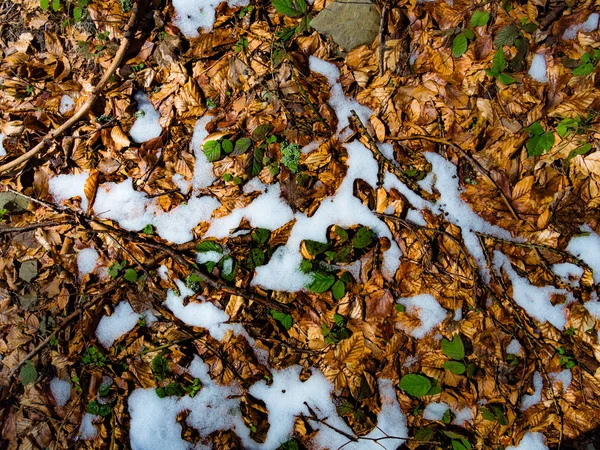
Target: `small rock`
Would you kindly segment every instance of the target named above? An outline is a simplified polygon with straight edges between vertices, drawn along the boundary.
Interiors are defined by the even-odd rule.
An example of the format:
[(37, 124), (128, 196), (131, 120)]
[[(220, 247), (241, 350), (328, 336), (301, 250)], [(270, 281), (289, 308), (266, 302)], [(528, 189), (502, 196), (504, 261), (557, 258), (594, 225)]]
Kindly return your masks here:
[(26, 211), (30, 202), (24, 197), (16, 194), (12, 192), (0, 192), (0, 209), (6, 209), (9, 214), (14, 213), (20, 213)]
[(360, 45), (371, 44), (375, 39), (379, 33), (380, 21), (380, 15), (376, 7), (371, 3), (364, 0), (339, 0), (330, 4), (317, 15), (311, 22), (311, 27), (322, 33), (330, 35), (336, 44), (342, 47), (344, 50), (349, 51)]
[(36, 293), (32, 291), (32, 292), (19, 296), (19, 302), (23, 310), (30, 311), (28, 310), (33, 310), (38, 300), (38, 298), (37, 293)]
[(23, 281), (29, 282), (36, 277), (38, 272), (37, 269), (37, 262), (34, 260), (29, 260), (22, 263), (19, 269), (19, 276)]

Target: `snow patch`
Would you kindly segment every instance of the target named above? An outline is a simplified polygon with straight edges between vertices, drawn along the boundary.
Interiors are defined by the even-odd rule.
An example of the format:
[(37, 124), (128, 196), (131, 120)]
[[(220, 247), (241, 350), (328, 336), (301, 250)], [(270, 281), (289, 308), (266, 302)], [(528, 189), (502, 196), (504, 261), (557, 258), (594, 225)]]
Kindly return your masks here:
[(522, 348), (522, 347), (518, 340), (516, 339), (512, 339), (508, 346), (506, 348), (506, 353), (508, 354), (512, 354), (517, 355), (521, 352)]
[(94, 270), (98, 260), (99, 256), (98, 252), (93, 248), (84, 248), (79, 251), (77, 257), (77, 264), (80, 277), (90, 273)]
[(49, 180), (49, 190), (55, 202), (60, 203), (72, 198), (77, 197), (81, 198), (81, 209), (85, 212), (88, 208), (88, 198), (85, 196), (84, 187), (89, 175), (88, 173), (83, 172), (78, 174), (63, 174), (55, 176)]
[(79, 431), (79, 438), (82, 440), (89, 440), (95, 438), (97, 434), (97, 430), (96, 425), (93, 424), (93, 421), (99, 418), (99, 416), (90, 414), (91, 413), (87, 413), (83, 416)]
[(209, 134), (206, 130), (206, 126), (209, 122), (211, 118), (210, 116), (205, 116), (197, 120), (195, 125), (190, 146), (195, 156), (195, 163), (192, 184), (194, 191), (205, 188), (211, 185), (214, 181), (216, 179), (213, 172), (213, 165), (208, 160), (202, 149), (202, 144), (203, 142)]
[(552, 265), (552, 271), (564, 282), (569, 284), (574, 287), (578, 285), (580, 279), (584, 272), (582, 268), (574, 264), (570, 263), (561, 263)]
[(421, 320), (421, 326), (410, 329), (400, 325), (401, 329), (408, 334), (417, 339), (423, 338), (446, 318), (447, 311), (441, 307), (435, 298), (429, 294), (423, 294), (408, 298), (399, 298), (396, 303), (402, 304), (405, 308), (406, 312), (412, 315), (416, 315)]
[(143, 92), (139, 91), (134, 94), (134, 98), (138, 105), (138, 114), (141, 116), (136, 119), (129, 132), (130, 135), (135, 143), (143, 143), (159, 136), (162, 132), (162, 128), (159, 123), (160, 115), (148, 98)]
[(561, 383), (563, 392), (567, 391), (570, 386), (572, 382), (572, 375), (571, 370), (567, 369), (559, 372), (553, 372), (548, 374), (549, 379), (555, 384), (557, 383)]
[(537, 370), (533, 376), (533, 384), (534, 390), (533, 394), (529, 395), (524, 395), (522, 399), (521, 406), (521, 411), (524, 411), (533, 406), (537, 404), (541, 401), (541, 395), (543, 386), (543, 382), (541, 374)]
[(579, 31), (582, 31), (587, 33), (594, 31), (598, 28), (599, 17), (600, 17), (598, 13), (594, 12), (589, 15), (585, 22), (580, 24), (576, 24), (572, 25), (565, 30), (562, 37), (563, 40), (571, 40), (576, 38)]
[(0, 157), (6, 156), (6, 151), (3, 145), (3, 141), (6, 136), (5, 134), (0, 132)]
[[(199, 28), (204, 32), (210, 31), (213, 28), (215, 20), (215, 10), (222, 0), (173, 0), (173, 6), (176, 12), (176, 16), (173, 22), (187, 38), (191, 38), (199, 36)], [(230, 7), (246, 6), (250, 0), (230, 0), (228, 3)]]
[(593, 279), (596, 284), (600, 283), (600, 250), (600, 236), (593, 231), (587, 224), (586, 226), (582, 227), (582, 231), (589, 234), (582, 236), (577, 236), (571, 239), (566, 249), (566, 250), (584, 261), (593, 271)]
[(539, 53), (534, 55), (530, 69), (528, 73), (535, 80), (541, 83), (545, 83), (548, 82), (546, 61), (544, 55)]
[(74, 99), (68, 95), (63, 95), (61, 98), (59, 108), (59, 113), (62, 115), (66, 114), (69, 111), (74, 107), (75, 103)]
[(115, 308), (112, 316), (103, 316), (99, 322), (96, 331), (96, 335), (101, 344), (106, 348), (110, 348), (116, 340), (133, 329), (136, 325), (141, 316), (145, 318), (147, 324), (152, 323), (157, 320), (149, 311), (145, 311), (141, 314), (135, 313), (128, 302), (120, 302)]
[(59, 379), (55, 377), (51, 380), (50, 385), (50, 389), (53, 396), (58, 407), (62, 407), (66, 405), (70, 398), (71, 394), (71, 385), (69, 381)]
[(510, 446), (505, 449), (508, 450), (548, 450), (548, 448), (545, 444), (546, 440), (544, 434), (537, 432), (529, 432), (529, 431), (525, 433), (518, 446)]

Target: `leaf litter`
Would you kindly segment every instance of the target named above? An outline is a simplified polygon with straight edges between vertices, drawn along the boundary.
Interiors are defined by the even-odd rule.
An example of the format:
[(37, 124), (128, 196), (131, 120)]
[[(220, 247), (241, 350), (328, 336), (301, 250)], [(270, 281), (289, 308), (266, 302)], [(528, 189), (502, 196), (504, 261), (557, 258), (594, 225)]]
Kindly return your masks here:
[[(600, 348), (598, 341), (598, 209), (600, 205), (596, 74), (597, 16), (584, 5), (403, 1), (378, 7), (382, 20), (376, 41), (345, 51), (308, 24), (328, 3), (278, 0), (270, 4), (235, 2), (217, 4), (173, 3), (138, 18), (127, 56), (87, 116), (25, 165), (2, 173), (2, 189), (28, 206), (16, 209), (10, 201), (0, 210), (0, 233), (5, 243), (0, 259), (2, 387), (2, 438), (11, 448), (84, 446), (91, 448), (374, 448), (540, 448), (582, 444), (598, 425)], [(67, 2), (2, 4), (0, 79), (0, 163), (20, 156), (79, 109), (113, 59), (133, 2), (84, 2), (70, 13)]]

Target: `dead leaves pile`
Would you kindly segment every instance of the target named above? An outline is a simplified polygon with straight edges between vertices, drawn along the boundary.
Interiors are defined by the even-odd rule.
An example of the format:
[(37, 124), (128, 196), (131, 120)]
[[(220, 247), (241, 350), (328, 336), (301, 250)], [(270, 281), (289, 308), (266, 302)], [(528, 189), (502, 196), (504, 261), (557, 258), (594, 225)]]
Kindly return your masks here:
[[(577, 301), (568, 304), (567, 331), (534, 321), (514, 301), (510, 284), (498, 273), (486, 284), (463, 246), (459, 228), (425, 210), (426, 227), (405, 220), (411, 205), (401, 193), (356, 182), (355, 195), (387, 222), (404, 256), (393, 281), (383, 278), (381, 252), (390, 246), (386, 239), (375, 240), (350, 268), (342, 263), (337, 270), (354, 272), (340, 299), (331, 294), (265, 292), (250, 288), (253, 268), (240, 269), (235, 279), (222, 281), (223, 288), (202, 284), (197, 291), (246, 327), (274, 369), (296, 364), (319, 368), (335, 385), (339, 412), (359, 435), (375, 426), (379, 403), (376, 380), (384, 376), (397, 382), (405, 373), (421, 373), (438, 381), (442, 391), (426, 400), (446, 402), (455, 411), (472, 408), (474, 419), (463, 428), (421, 418), (425, 401), (397, 390), (412, 436), (421, 429), (458, 432), (478, 448), (497, 448), (518, 442), (525, 431), (542, 431), (551, 445), (576, 439), (597, 427), (600, 404), (600, 347), (597, 340), (598, 323), (582, 305), (599, 293), (588, 268), (561, 251), (584, 223), (600, 232), (600, 165), (597, 73), (574, 78), (569, 62), (600, 46), (597, 32), (581, 33), (571, 42), (559, 38), (569, 26), (582, 22), (598, 2), (512, 2), (509, 13), (497, 2), (418, 2), (405, 0), (391, 4), (381, 41), (343, 53), (327, 37), (310, 30), (294, 29), (300, 21), (279, 15), (266, 3), (245, 10), (219, 5), (214, 31), (187, 41), (172, 23), (174, 7), (144, 12), (125, 62), (89, 115), (42, 156), (3, 176), (2, 185), (28, 195), (25, 207), (9, 207), (0, 232), (4, 245), (0, 257), (0, 348), (3, 380), (54, 329), (57, 333), (34, 359), (37, 381), (22, 387), (17, 381), (2, 389), (2, 438), (9, 448), (65, 448), (73, 446), (83, 414), (98, 397), (107, 375), (112, 381), (104, 395), (112, 411), (98, 422), (98, 438), (78, 445), (96, 448), (128, 446), (127, 396), (133, 389), (174, 383), (186, 389), (192, 382), (185, 370), (194, 354), (200, 354), (218, 383), (237, 382), (244, 389), (270, 372), (240, 336), (216, 342), (205, 330), (184, 326), (161, 304), (175, 278), (185, 279), (193, 269), (194, 245), (171, 246), (152, 235), (126, 232), (79, 209), (81, 198), (55, 206), (48, 192), (48, 179), (59, 173), (91, 172), (85, 194), (91, 206), (98, 184), (132, 178), (136, 189), (156, 198), (165, 212), (190, 199), (190, 193), (181, 193), (172, 176), (191, 182), (195, 159), (188, 143), (197, 118), (210, 113), (209, 132), (266, 142), (257, 177), (265, 184), (280, 183), (284, 200), (295, 210), (312, 215), (324, 198), (334, 193), (346, 173), (346, 150), (332, 135), (338, 121), (328, 103), (329, 87), (325, 78), (308, 70), (308, 54), (338, 62), (344, 91), (375, 111), (367, 128), (375, 140), (393, 143), (394, 156), (407, 178), (422, 179), (430, 169), (423, 152), (435, 150), (458, 165), (464, 200), (483, 218), (524, 237), (529, 244), (517, 245), (483, 235), (479, 238), (488, 255), (500, 249), (532, 284), (566, 288)], [(65, 11), (42, 11), (35, 0), (0, 4), (5, 22), (0, 27), (0, 130), (8, 159), (22, 154), (83, 104), (115, 53), (127, 15), (117, 1), (90, 3), (81, 22), (69, 21)], [(459, 332), (467, 344), (466, 360), (477, 368), (470, 377), (446, 371), (438, 335), (416, 340), (403, 332), (419, 326), (419, 317), (395, 307), (395, 298), (431, 293), (447, 311), (462, 310), (462, 318), (448, 316), (439, 330), (445, 338)], [(524, 61), (541, 52), (548, 63), (548, 84), (539, 84), (526, 74), (526, 66), (510, 74), (517, 82), (508, 86), (485, 74), (498, 50), (494, 40), (502, 28), (521, 21), (537, 24), (537, 30), (521, 32), (529, 47)], [(221, 201), (217, 217), (249, 204), (258, 194), (242, 189), (252, 175), (256, 155), (232, 153), (214, 164), (215, 184), (201, 192)], [(140, 324), (96, 360), (83, 362), (97, 344), (94, 332), (100, 317), (126, 298), (137, 313), (151, 309), (160, 319), (150, 327)], [(558, 141), (550, 152), (529, 158), (526, 127), (539, 120), (545, 130), (555, 130), (560, 119), (585, 117), (585, 126)], [(137, 112), (132, 93), (143, 89), (161, 116), (162, 135), (138, 145), (127, 136)], [(451, 43), (475, 9), (488, 10), (491, 18), (459, 59), (452, 56)], [(261, 442), (268, 430), (265, 406), (245, 393), (242, 411), (255, 439)], [(305, 145), (319, 140), (317, 151), (301, 155), (299, 175), (282, 164), (283, 143)], [(250, 232), (222, 241), (236, 261), (247, 261), (256, 255)], [(558, 262), (573, 262), (586, 270), (576, 288), (563, 282), (547, 268)], [(71, 380), (74, 390), (68, 405), (58, 408), (47, 387), (54, 376)], [(124, 261), (140, 275), (135, 282), (107, 282), (103, 275), (114, 261)], [(101, 253), (95, 272), (78, 278), (77, 251), (93, 246)], [(523, 412), (518, 408), (524, 395), (532, 393), (535, 370), (545, 378), (541, 402)], [(278, 303), (293, 323), (285, 328), (262, 303), (248, 300), (248, 293)], [(547, 375), (563, 370), (567, 361), (574, 361), (572, 386), (565, 392)], [(269, 234), (264, 257), (288, 239), (292, 222)], [(209, 438), (219, 448), (239, 448), (239, 441), (231, 431), (220, 431)], [(294, 437), (305, 443), (314, 432), (305, 418), (297, 418)], [(397, 140), (414, 134), (444, 138), (463, 149), (423, 140)], [(485, 416), (482, 402), (501, 408), (505, 420), (494, 421)], [(525, 350), (511, 359), (504, 349), (513, 338), (519, 338)], [(76, 100), (74, 108), (61, 114), (58, 109), (64, 94)], [(185, 439), (198, 443), (201, 437), (181, 419)], [(166, 359), (164, 377), (157, 377), (156, 356)], [(168, 267), (171, 279), (161, 280), (156, 271), (161, 263)], [(591, 151), (569, 157), (582, 142), (591, 143)], [(36, 262), (35, 275), (24, 278), (21, 267)], [(443, 448), (411, 439), (408, 448)], [(464, 155), (477, 159), (489, 176), (483, 176)], [(61, 327), (62, 319), (77, 311), (78, 319)], [(219, 280), (223, 268), (215, 265), (208, 274)], [(255, 135), (261, 125), (276, 141)], [(508, 58), (516, 57), (514, 46), (504, 46)], [(194, 235), (201, 236), (208, 224), (199, 224)], [(320, 11), (326, 2), (317, 0), (311, 10)], [(253, 231), (244, 221), (238, 231)], [(349, 139), (366, 137), (357, 130)]]

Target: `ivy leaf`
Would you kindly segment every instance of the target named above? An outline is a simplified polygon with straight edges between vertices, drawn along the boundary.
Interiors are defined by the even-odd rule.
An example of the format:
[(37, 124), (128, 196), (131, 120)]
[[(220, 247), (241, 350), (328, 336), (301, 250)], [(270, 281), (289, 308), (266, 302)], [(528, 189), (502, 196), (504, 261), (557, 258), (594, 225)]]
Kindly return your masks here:
[(203, 146), (203, 151), (207, 158), (209, 162), (214, 162), (218, 160), (221, 156), (221, 144), (217, 141), (207, 141)]
[(421, 375), (417, 374), (407, 374), (402, 377), (399, 384), (400, 388), (409, 394), (415, 397), (420, 397), (426, 395), (432, 387), (431, 383), (429, 379)]
[(275, 310), (271, 310), (270, 313), (273, 318), (277, 321), (280, 322), (283, 327), (287, 330), (291, 329), (291, 328), (293, 324), (293, 319), (291, 315)]
[(592, 148), (591, 144), (587, 143), (571, 151), (568, 156), (568, 159), (572, 159), (578, 155), (583, 155), (589, 152)]
[(574, 69), (573, 70), (573, 75), (576, 76), (584, 76), (589, 74), (593, 72), (594, 68), (594, 65), (590, 62), (584, 62)]
[(251, 139), (245, 137), (237, 140), (235, 144), (234, 150), (235, 154), (241, 154), (248, 150), (250, 147), (252, 143)]
[(270, 231), (268, 229), (262, 228), (256, 228), (252, 233), (252, 237), (253, 241), (261, 245), (265, 243), (269, 239), (270, 235)]
[(36, 381), (38, 374), (34, 364), (32, 361), (26, 361), (22, 367), (20, 371), (19, 377), (21, 382), (23, 386), (34, 383)]
[(466, 52), (468, 47), (468, 42), (467, 37), (464, 33), (460, 33), (454, 37), (452, 44), (452, 52), (453, 56), (457, 58), (461, 56)]
[(470, 26), (473, 27), (485, 26), (489, 21), (490, 16), (489, 12), (480, 10), (474, 12), (470, 20)]
[(508, 85), (512, 84), (516, 82), (516, 80), (509, 75), (505, 73), (500, 73), (498, 76), (498, 80), (502, 83), (506, 85)]
[(134, 269), (130, 268), (125, 271), (124, 278), (125, 280), (133, 283), (137, 281), (138, 277), (137, 273)]
[(457, 361), (446, 361), (443, 365), (443, 367), (453, 373), (460, 375), (465, 374), (463, 373), (467, 370), (466, 369), (465, 365)]
[(515, 25), (507, 25), (500, 30), (495, 38), (494, 43), (496, 47), (501, 47), (504, 45), (512, 45), (517, 37), (519, 33), (519, 28)]
[(445, 355), (452, 359), (457, 360), (461, 360), (465, 355), (464, 345), (461, 338), (459, 334), (455, 334), (453, 337), (452, 342), (444, 338), (442, 341), (442, 350)]
[(543, 134), (538, 136), (534, 136), (526, 142), (526, 147), (528, 156), (539, 156), (547, 152), (551, 149), (554, 144), (555, 140), (553, 132), (546, 132)]
[(361, 249), (369, 246), (372, 242), (374, 236), (374, 232), (370, 228), (366, 227), (361, 227), (358, 231), (353, 238), (352, 241), (353, 246), (357, 249)]
[(220, 253), (224, 252), (223, 251), (222, 247), (217, 243), (213, 241), (207, 240), (199, 243), (195, 246), (195, 250), (199, 252), (207, 252), (214, 251)]
[(298, 17), (302, 16), (306, 13), (307, 9), (307, 3), (303, 0), (272, 0), (273, 5), (278, 12), (289, 17)]
[(223, 151), (227, 154), (229, 154), (233, 151), (234, 147), (232, 142), (228, 139), (223, 139), (221, 142), (221, 147)]
[(345, 293), (345, 285), (342, 281), (338, 280), (339, 281), (336, 281), (332, 287), (332, 291), (333, 295), (336, 300), (339, 300), (344, 297)]
[(313, 292), (318, 294), (323, 293), (327, 291), (331, 288), (335, 281), (335, 277), (333, 275), (320, 273), (321, 272), (313, 272), (313, 279), (311, 283), (307, 285), (307, 289)]

